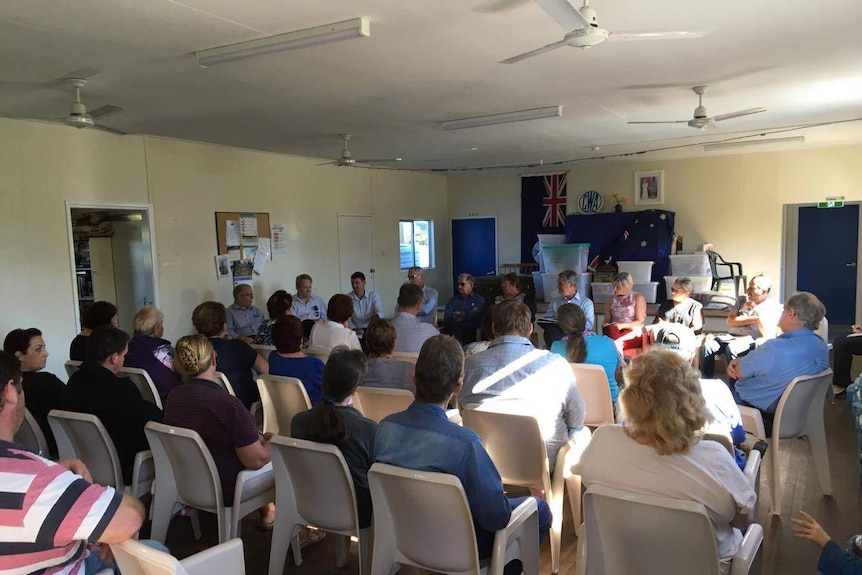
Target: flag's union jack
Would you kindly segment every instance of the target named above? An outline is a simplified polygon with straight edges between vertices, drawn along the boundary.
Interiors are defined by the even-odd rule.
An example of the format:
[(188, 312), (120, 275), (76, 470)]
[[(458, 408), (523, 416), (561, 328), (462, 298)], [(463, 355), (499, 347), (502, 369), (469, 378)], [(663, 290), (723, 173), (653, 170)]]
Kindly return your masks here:
[(549, 175), (543, 177), (545, 190), (542, 203), (545, 208), (545, 214), (541, 225), (546, 228), (550, 228), (565, 227), (565, 215), (567, 200), (567, 191), (566, 187), (567, 177), (567, 173)]

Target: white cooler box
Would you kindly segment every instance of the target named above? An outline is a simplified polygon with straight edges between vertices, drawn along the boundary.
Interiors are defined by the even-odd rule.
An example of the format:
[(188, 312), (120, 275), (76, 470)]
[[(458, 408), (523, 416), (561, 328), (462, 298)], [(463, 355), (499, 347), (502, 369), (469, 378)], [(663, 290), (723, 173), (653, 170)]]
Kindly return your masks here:
[(617, 263), (619, 272), (622, 273), (626, 272), (632, 275), (634, 284), (646, 284), (651, 282), (651, 274), (654, 261), (618, 261)]
[(712, 272), (710, 267), (708, 254), (704, 252), (699, 253), (670, 255), (670, 266), (669, 273), (675, 276), (687, 276), (693, 279), (693, 276), (711, 276)]
[(712, 283), (712, 275), (707, 275), (705, 276), (664, 276), (666, 287), (667, 300), (672, 297), (672, 286), (677, 277), (689, 277), (694, 285), (694, 293), (701, 293), (710, 291)]

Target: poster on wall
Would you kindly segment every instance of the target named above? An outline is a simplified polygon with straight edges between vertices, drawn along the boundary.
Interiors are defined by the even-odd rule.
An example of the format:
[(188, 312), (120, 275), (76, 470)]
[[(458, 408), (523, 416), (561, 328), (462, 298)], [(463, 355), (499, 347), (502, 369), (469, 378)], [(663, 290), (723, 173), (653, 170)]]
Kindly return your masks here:
[(231, 278), (230, 262), (227, 255), (215, 255), (215, 265), (217, 277), (217, 280), (220, 281)]
[(264, 272), (267, 261), (269, 261), (271, 253), (270, 240), (269, 238), (260, 238), (259, 242), (253, 263), (253, 271), (261, 276)]
[(285, 228), (285, 224), (271, 224), (271, 239), (272, 255), (285, 255), (287, 252), (287, 241)]
[[(240, 220), (227, 220), (225, 223), (226, 241), (228, 254), (239, 249), (242, 244), (242, 237), (240, 229)], [(239, 259), (237, 257), (231, 259)]]

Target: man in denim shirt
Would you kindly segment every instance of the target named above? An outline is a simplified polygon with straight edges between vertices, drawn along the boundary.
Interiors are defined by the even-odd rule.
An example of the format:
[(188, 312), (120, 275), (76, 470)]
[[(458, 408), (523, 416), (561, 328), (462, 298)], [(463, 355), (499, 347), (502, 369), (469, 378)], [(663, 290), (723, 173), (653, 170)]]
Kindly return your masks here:
[[(416, 401), (405, 411), (388, 416), (378, 426), (374, 446), (374, 461), (416, 470), (447, 473), (457, 476), (463, 487), (470, 507), (476, 533), (479, 559), (490, 557), (495, 532), (507, 526), (513, 508), (517, 507), (525, 498), (509, 498), (504, 494), (501, 478), (477, 434), (448, 420), (445, 411), (450, 399), (461, 389), (464, 366), (464, 354), (458, 342), (451, 337), (438, 335), (427, 340), (422, 347), (415, 369)], [(537, 499), (540, 540), (547, 536), (551, 523), (551, 512), (545, 500)], [(512, 561), (505, 569), (506, 575), (521, 573), (520, 561)]]

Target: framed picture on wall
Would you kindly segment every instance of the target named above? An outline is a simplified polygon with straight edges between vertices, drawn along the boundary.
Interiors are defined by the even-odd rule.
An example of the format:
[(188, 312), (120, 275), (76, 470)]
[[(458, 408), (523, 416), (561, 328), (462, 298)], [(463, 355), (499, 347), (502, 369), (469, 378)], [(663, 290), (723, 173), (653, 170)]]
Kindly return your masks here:
[(656, 205), (663, 204), (664, 200), (664, 195), (663, 170), (652, 171), (636, 172), (634, 177), (635, 193), (635, 205)]

